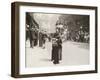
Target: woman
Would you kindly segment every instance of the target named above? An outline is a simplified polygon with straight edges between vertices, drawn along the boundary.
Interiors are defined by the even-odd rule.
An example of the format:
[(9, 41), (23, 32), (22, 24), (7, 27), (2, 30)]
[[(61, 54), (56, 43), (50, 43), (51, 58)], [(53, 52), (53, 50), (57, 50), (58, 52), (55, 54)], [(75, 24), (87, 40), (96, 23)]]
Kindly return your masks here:
[(54, 64), (58, 64), (59, 62), (59, 47), (57, 41), (59, 39), (53, 38), (52, 43), (52, 59), (50, 60), (52, 60)]

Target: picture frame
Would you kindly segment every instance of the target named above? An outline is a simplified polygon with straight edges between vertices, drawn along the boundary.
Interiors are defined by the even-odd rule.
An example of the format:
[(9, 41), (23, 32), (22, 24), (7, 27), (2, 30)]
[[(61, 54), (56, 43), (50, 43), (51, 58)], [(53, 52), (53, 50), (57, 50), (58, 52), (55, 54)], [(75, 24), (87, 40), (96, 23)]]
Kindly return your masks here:
[[(24, 2), (13, 2), (11, 5), (11, 76), (17, 78), (33, 77), (48, 76), (68, 75), (77, 74), (95, 73), (97, 73), (97, 48), (98, 50), (97, 43), (97, 7), (95, 6), (89, 6), (73, 5), (55, 4), (38, 3)], [(77, 17), (75, 19), (76, 21), (78, 17), (83, 19), (84, 18), (86, 17), (86, 21), (88, 18), (88, 22), (84, 24), (86, 24), (88, 25), (88, 29), (86, 29), (89, 34), (89, 42), (87, 42), (84, 44), (84, 40), (80, 45), (86, 45), (88, 44), (88, 50), (84, 49), (85, 51), (83, 51), (84, 53), (83, 52), (82, 56), (73, 52), (72, 53), (72, 54), (70, 58), (72, 58), (71, 60), (73, 62), (75, 57), (76, 56), (72, 57), (74, 53), (76, 55), (77, 55), (76, 60), (75, 64), (74, 66), (74, 61), (73, 63), (72, 65), (70, 61), (69, 60), (69, 64), (67, 66), (67, 61), (65, 61), (66, 65), (65, 64), (61, 66), (58, 64), (59, 65), (52, 64), (54, 66), (45, 66), (47, 64), (43, 64), (45, 65), (41, 67), (41, 65), (38, 66), (40, 67), (35, 66), (34, 68), (34, 65), (30, 67), (31, 63), (32, 64), (36, 64), (40, 62), (33, 62), (35, 61), (35, 57), (32, 58), (31, 62), (28, 63), (27, 53), (26, 42), (25, 43), (26, 31), (25, 33), (26, 28), (25, 28), (27, 21), (28, 18), (26, 18), (28, 12), (28, 14), (31, 14), (36, 13), (36, 17), (38, 13), (39, 19), (38, 18), (36, 19), (42, 21), (38, 24), (40, 25), (43, 21), (47, 21), (48, 19), (48, 24), (50, 20), (52, 25), (55, 20), (57, 15), (61, 14), (63, 14), (59, 16), (61, 16), (66, 15), (64, 16), (72, 16)], [(77, 61), (79, 60), (78, 58), (82, 57), (83, 55), (86, 59), (84, 59), (82, 65), (80, 61), (80, 66)], [(73, 17), (71, 18), (66, 17), (68, 18), (68, 22), (71, 19), (72, 22), (74, 19)], [(47, 13), (50, 17), (47, 19), (45, 19), (49, 16), (44, 17)], [(74, 39), (71, 39), (69, 40), (75, 42)], [(74, 48), (71, 47), (70, 51), (72, 50), (72, 52)], [(50, 14), (53, 14), (53, 17), (51, 18)], [(71, 53), (67, 51), (66, 50), (66, 54), (69, 53), (71, 54)], [(79, 23), (82, 27), (82, 23), (80, 22)], [(79, 44), (73, 43), (74, 44), (77, 46)], [(51, 64), (51, 62), (52, 61), (49, 61), (47, 62)], [(88, 51), (88, 56), (87, 58), (87, 52), (85, 52)], [(69, 50), (66, 47), (64, 50), (66, 49)], [(84, 22), (85, 22), (85, 20), (81, 21)], [(86, 60), (86, 63), (84, 63), (85, 61)], [(33, 53), (35, 53), (34, 50)], [(86, 54), (85, 56), (83, 54), (85, 54)], [(31, 59), (30, 56), (29, 59)], [(52, 18), (55, 17), (54, 19)], [(39, 50), (38, 48), (37, 51)], [(41, 53), (43, 52), (38, 52)], [(77, 51), (76, 49), (75, 51)], [(81, 53), (80, 51), (79, 53)], [(63, 53), (62, 55), (64, 55)], [(68, 58), (70, 57), (66, 57)], [(30, 65), (28, 65), (29, 63)], [(43, 16), (40, 16), (41, 15)], [(83, 15), (83, 18), (82, 17)], [(78, 23), (77, 24), (78, 26)], [(72, 45), (72, 42), (71, 43)], [(86, 47), (87, 49), (87, 46)], [(81, 62), (81, 59), (80, 60)], [(63, 61), (62, 62), (63, 64)]]

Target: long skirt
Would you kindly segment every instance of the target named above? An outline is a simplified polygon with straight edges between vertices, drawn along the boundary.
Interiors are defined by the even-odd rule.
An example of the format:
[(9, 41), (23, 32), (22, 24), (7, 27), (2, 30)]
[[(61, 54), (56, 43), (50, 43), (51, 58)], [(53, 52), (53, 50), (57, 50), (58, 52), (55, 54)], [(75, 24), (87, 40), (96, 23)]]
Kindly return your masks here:
[(62, 46), (59, 46), (59, 60), (62, 60)]
[(59, 62), (59, 50), (58, 46), (52, 46), (52, 59), (54, 64), (58, 64)]

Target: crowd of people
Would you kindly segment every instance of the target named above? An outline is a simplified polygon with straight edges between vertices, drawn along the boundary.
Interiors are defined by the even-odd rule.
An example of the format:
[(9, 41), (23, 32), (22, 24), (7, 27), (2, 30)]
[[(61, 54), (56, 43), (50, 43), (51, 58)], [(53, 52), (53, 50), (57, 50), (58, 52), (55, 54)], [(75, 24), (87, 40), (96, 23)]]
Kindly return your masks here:
[(67, 35), (67, 40), (69, 40), (77, 42), (82, 42), (89, 43), (89, 39), (90, 37), (89, 32), (79, 31), (81, 30), (74, 32), (68, 32)]
[(34, 48), (35, 45), (36, 47), (39, 43), (39, 47), (45, 48), (44, 43), (45, 45), (46, 38), (47, 36), (45, 32), (39, 30), (39, 29), (32, 27), (31, 28), (28, 24), (26, 27), (26, 42), (29, 38), (30, 42), (30, 48)]

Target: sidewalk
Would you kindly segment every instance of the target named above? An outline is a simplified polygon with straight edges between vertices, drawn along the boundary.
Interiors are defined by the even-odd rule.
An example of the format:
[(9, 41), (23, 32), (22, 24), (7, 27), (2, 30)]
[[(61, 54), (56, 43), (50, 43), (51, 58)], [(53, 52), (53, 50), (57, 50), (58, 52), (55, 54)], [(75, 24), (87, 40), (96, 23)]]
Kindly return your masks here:
[[(67, 66), (74, 65), (80, 65), (89, 64), (89, 44), (85, 43), (80, 43), (68, 41), (64, 43), (63, 42), (62, 55), (62, 60), (59, 65), (58, 63), (56, 66), (69, 65)], [(28, 40), (26, 43), (26, 66), (29, 67), (42, 67), (51, 66), (55, 66), (51, 60), (51, 54), (52, 46), (51, 42), (46, 42), (46, 47), (47, 48), (43, 49), (42, 48), (37, 46), (33, 48), (30, 48), (30, 44)]]

